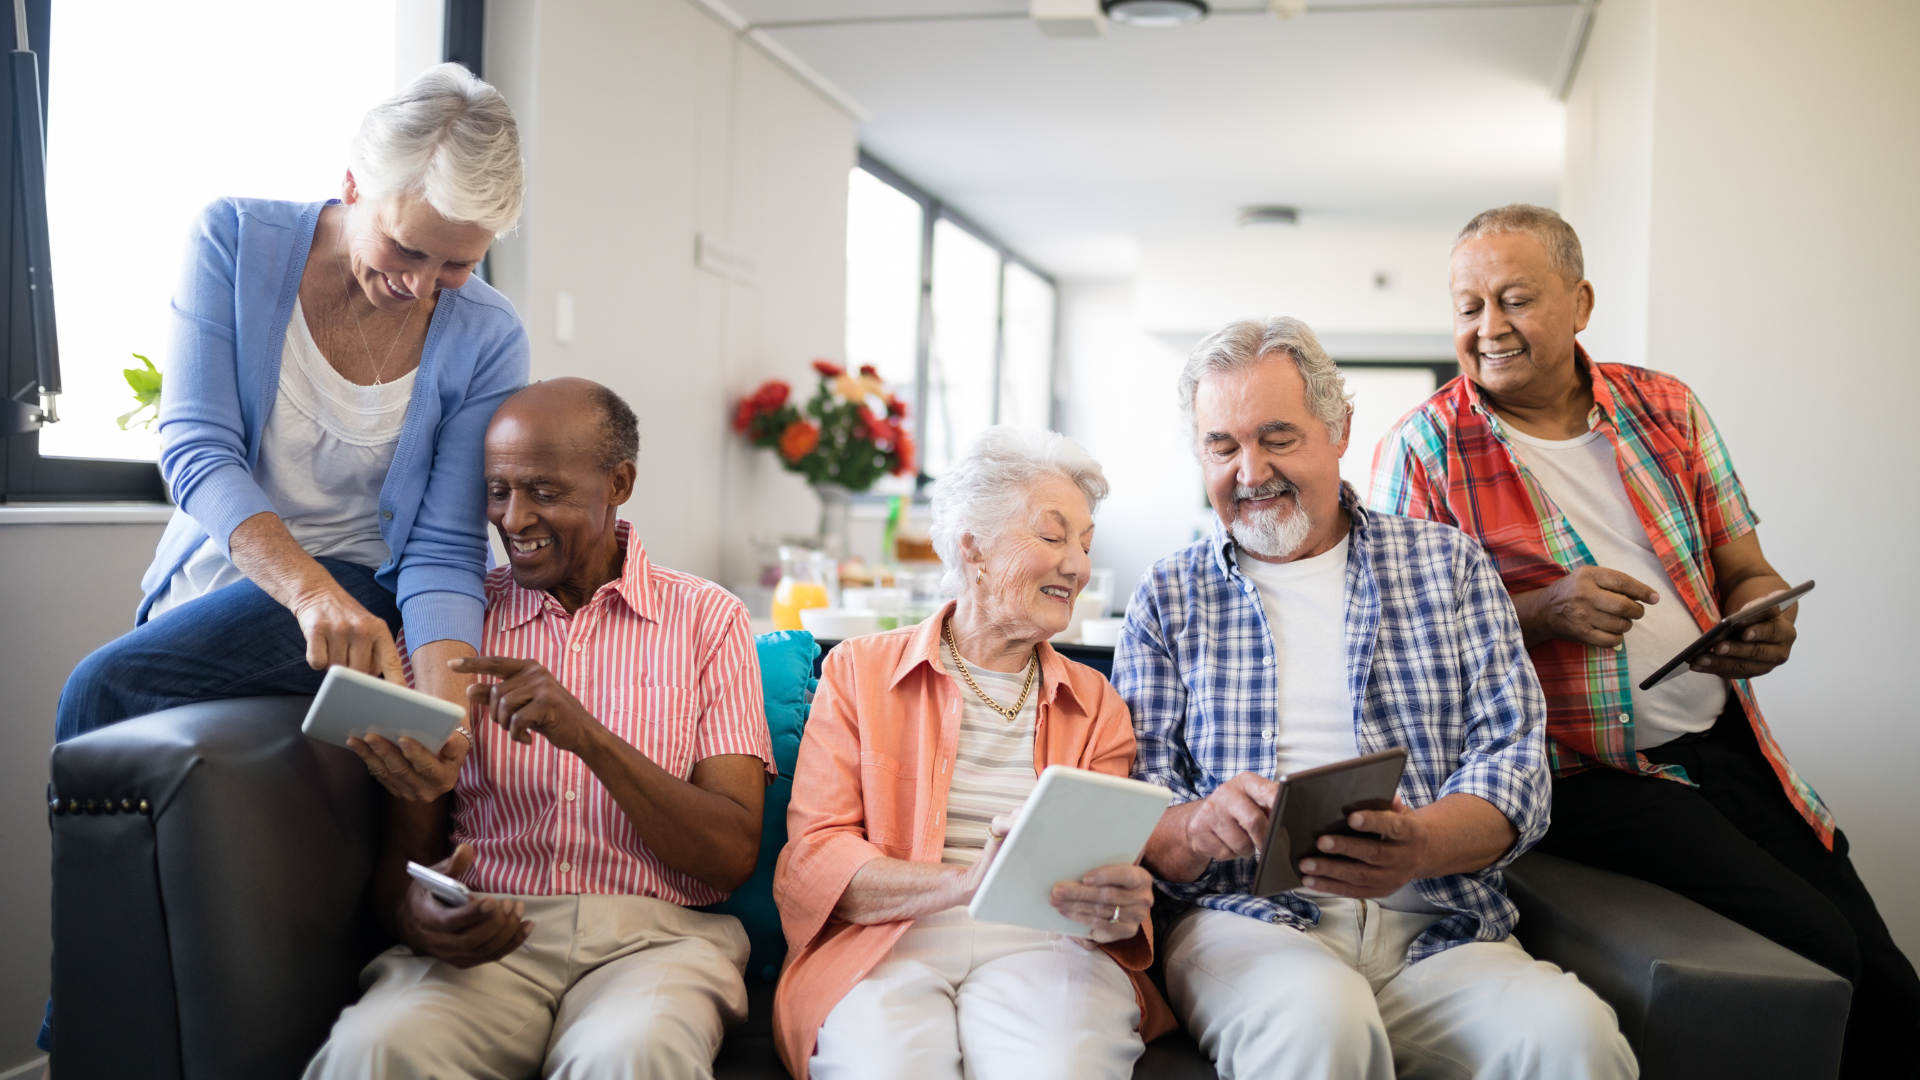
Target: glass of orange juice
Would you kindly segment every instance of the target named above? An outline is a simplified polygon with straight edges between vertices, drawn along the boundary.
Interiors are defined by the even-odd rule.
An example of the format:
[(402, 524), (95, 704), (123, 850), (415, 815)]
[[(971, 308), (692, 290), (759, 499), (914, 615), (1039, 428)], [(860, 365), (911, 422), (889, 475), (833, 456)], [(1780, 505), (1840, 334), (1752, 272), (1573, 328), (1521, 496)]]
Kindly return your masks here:
[(805, 548), (783, 546), (779, 550), (782, 574), (774, 593), (771, 612), (776, 630), (799, 630), (803, 628), (799, 614), (802, 609), (823, 608), (830, 606), (829, 581), (831, 561), (825, 553)]

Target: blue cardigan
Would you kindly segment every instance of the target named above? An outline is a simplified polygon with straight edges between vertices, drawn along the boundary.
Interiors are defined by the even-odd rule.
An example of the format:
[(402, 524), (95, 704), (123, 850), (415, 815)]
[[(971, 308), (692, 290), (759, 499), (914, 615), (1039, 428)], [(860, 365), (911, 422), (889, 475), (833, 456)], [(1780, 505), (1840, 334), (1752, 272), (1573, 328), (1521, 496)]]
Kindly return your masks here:
[[(173, 304), (171, 350), (159, 415), (160, 466), (180, 511), (175, 513), (141, 582), (145, 594), (135, 616), (138, 625), (179, 568), (211, 536), (230, 558), (230, 537), (242, 520), (275, 509), (253, 478), (264, 427), (277, 398), (283, 345), (322, 205), (229, 197), (204, 209), (190, 235), (188, 259)], [(410, 642), (458, 639), (478, 648), (484, 605), (483, 578), (488, 564), (482, 446), (485, 430), (498, 405), (528, 382), (530, 345), (511, 303), (475, 276), (458, 290), (442, 290), (432, 317), (398, 445), (379, 498), (381, 532), (393, 556), (377, 571), (376, 580), (395, 592)]]

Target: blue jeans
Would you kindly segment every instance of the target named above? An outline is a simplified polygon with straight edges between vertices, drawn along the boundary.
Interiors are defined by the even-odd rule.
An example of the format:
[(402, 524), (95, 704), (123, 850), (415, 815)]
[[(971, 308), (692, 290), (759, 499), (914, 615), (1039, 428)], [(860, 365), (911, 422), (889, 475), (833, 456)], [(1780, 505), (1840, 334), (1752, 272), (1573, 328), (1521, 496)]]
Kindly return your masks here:
[[(309, 695), (316, 692), (325, 673), (307, 665), (305, 638), (294, 615), (251, 581), (241, 581), (183, 604), (95, 651), (76, 667), (62, 690), (56, 717), (57, 743), (120, 721), (200, 701), (252, 696)], [(374, 569), (325, 557), (317, 560), (349, 594), (398, 633), (401, 621), (394, 594), (374, 581)], [(51, 1051), (51, 999), (36, 1044), (43, 1051)]]

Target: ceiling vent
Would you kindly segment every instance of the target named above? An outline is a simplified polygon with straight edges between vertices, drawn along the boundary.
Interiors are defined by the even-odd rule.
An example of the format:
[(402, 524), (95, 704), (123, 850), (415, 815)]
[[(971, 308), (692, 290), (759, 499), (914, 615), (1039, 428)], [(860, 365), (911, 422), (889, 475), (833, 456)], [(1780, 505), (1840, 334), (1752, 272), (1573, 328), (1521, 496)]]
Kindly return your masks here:
[(1257, 205), (1244, 207), (1239, 211), (1238, 222), (1240, 226), (1271, 225), (1294, 225), (1298, 223), (1299, 213), (1297, 207), (1278, 205)]
[(1196, 23), (1207, 17), (1209, 9), (1205, 0), (1102, 0), (1101, 6), (1105, 15), (1114, 22), (1134, 26), (1154, 28), (1176, 26)]

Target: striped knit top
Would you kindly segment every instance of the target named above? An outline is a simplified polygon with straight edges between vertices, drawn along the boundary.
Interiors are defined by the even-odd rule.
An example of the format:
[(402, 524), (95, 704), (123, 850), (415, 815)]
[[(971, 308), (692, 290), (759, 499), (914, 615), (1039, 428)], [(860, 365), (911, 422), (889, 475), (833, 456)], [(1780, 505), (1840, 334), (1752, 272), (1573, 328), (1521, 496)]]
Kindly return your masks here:
[[(1038, 681), (1013, 722), (991, 708), (969, 687), (943, 647), (944, 667), (961, 692), (961, 722), (948, 801), (942, 863), (973, 866), (987, 844), (989, 823), (995, 816), (1016, 814), (1038, 781), (1034, 766), (1034, 738), (1039, 690)], [(985, 670), (969, 661), (967, 666), (979, 688), (1003, 706), (1010, 706), (1019, 698), (1028, 672), (1007, 674)]]

